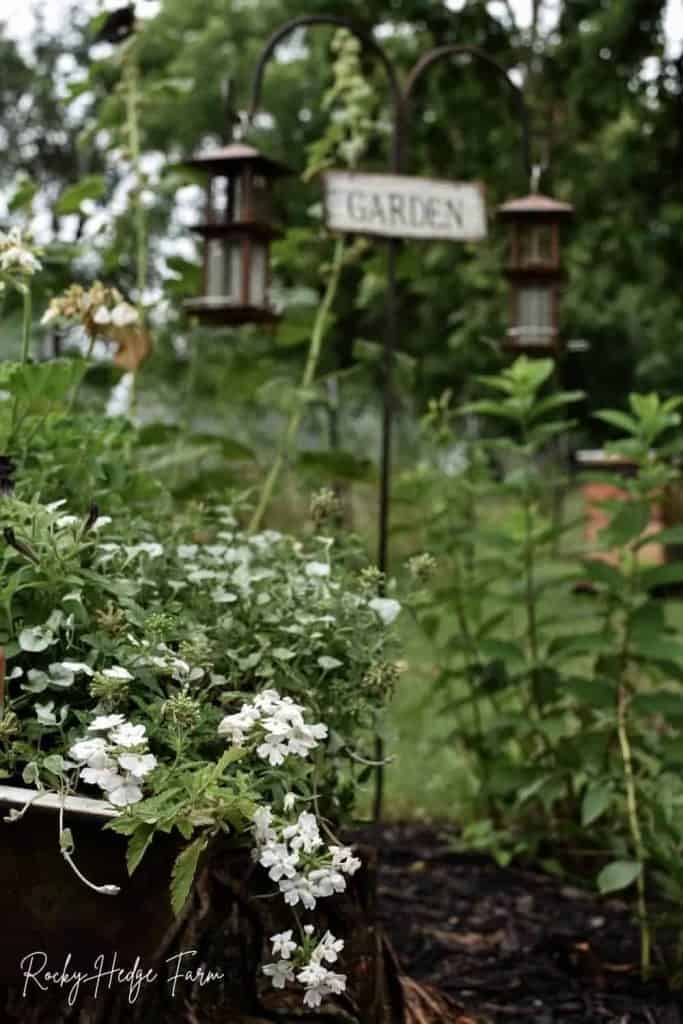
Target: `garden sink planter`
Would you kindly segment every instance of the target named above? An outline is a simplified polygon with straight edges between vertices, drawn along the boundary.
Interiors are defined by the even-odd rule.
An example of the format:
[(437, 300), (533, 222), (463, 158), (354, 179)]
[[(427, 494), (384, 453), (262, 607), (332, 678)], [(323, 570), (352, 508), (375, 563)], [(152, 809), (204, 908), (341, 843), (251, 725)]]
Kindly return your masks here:
[[(59, 846), (59, 797), (49, 793), (33, 805), (21, 820), (11, 823), (0, 819), (0, 954), (0, 985), (23, 984), (21, 960), (32, 952), (41, 951), (47, 955), (50, 969), (61, 969), (70, 955), (70, 968), (92, 970), (95, 958), (101, 954), (109, 964), (116, 953), (120, 964), (132, 964), (138, 955), (144, 964), (153, 966), (173, 921), (167, 886), (178, 845), (172, 840), (154, 843), (131, 878), (126, 868), (126, 839), (101, 827), (116, 813), (103, 801), (71, 796), (65, 802), (64, 824), (72, 830), (76, 846), (74, 860), (87, 877), (96, 883), (120, 885), (120, 894), (112, 896), (97, 893), (85, 887), (62, 857)], [(3, 819), (12, 807), (19, 808), (36, 791), (20, 787), (0, 786), (0, 811)]]

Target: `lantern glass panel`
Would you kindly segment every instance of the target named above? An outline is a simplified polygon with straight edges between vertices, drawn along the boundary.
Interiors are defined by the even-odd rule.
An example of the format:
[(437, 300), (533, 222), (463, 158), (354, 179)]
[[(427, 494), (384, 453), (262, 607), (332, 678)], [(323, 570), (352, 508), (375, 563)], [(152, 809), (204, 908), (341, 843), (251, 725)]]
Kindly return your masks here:
[(527, 225), (519, 227), (519, 258), (521, 267), (530, 267), (542, 265), (550, 265), (554, 264), (553, 237), (553, 224), (537, 224), (535, 225)]
[(249, 276), (250, 280), (250, 304), (259, 307), (265, 307), (267, 303), (267, 268), (268, 264), (267, 253), (267, 244), (252, 239), (251, 247)]
[(228, 219), (229, 201), (229, 190), (230, 182), (227, 176), (221, 175), (214, 175), (210, 181), (209, 218), (212, 223), (219, 223), (224, 222)]
[(239, 241), (219, 239), (210, 239), (207, 244), (207, 300), (220, 300), (232, 303), (239, 304), (241, 300), (241, 246)]
[(270, 220), (271, 214), (271, 193), (268, 179), (264, 176), (254, 172), (252, 179), (252, 208), (251, 213), (253, 221), (262, 222), (266, 222)]
[(553, 312), (553, 294), (551, 288), (539, 286), (521, 288), (518, 295), (518, 321), (515, 332), (519, 340), (529, 344), (537, 344), (542, 345), (551, 341), (554, 335)]

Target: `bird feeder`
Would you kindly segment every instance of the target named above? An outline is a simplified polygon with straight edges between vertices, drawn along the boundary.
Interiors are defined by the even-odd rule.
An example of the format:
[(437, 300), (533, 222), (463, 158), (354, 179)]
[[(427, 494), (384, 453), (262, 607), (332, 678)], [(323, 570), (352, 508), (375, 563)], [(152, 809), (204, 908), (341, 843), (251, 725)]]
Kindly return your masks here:
[(498, 208), (499, 217), (507, 223), (509, 234), (509, 255), (506, 275), (510, 283), (510, 320), (504, 344), (505, 348), (519, 354), (558, 355), (561, 347), (559, 334), (560, 302), (565, 276), (562, 261), (561, 227), (573, 214), (573, 205), (539, 194), (532, 194), (525, 197), (509, 201)]
[(269, 303), (270, 269), (270, 243), (282, 233), (273, 224), (272, 191), (274, 180), (291, 172), (284, 166), (270, 159), (251, 146), (241, 143), (233, 143), (192, 159), (186, 164), (207, 173), (205, 219), (193, 228), (203, 237), (204, 253), (203, 296), (185, 301), (185, 309), (203, 322), (215, 325), (233, 325), (276, 322), (278, 316)]

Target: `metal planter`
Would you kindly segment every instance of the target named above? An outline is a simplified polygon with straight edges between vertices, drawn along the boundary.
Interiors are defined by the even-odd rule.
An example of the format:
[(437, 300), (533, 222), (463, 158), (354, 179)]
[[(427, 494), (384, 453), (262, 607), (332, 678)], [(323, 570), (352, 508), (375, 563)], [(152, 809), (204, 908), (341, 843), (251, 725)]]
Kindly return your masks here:
[[(74, 858), (80, 870), (96, 884), (118, 884), (120, 892), (116, 897), (96, 893), (81, 883), (59, 852), (59, 797), (47, 794), (40, 797), (21, 820), (11, 823), (0, 820), (0, 985), (23, 984), (27, 964), (21, 961), (31, 953), (45, 953), (49, 970), (61, 970), (67, 961), (69, 969), (92, 973), (96, 958), (102, 956), (106, 965), (131, 966), (138, 955), (145, 966), (153, 967), (174, 919), (168, 894), (172, 865), (178, 850), (177, 843), (165, 836), (154, 842), (131, 878), (126, 869), (126, 838), (101, 828), (116, 812), (103, 801), (71, 796), (65, 800), (65, 824), (71, 828), (76, 846)], [(10, 808), (22, 806), (36, 791), (21, 787), (0, 786), (0, 815), (3, 819)]]

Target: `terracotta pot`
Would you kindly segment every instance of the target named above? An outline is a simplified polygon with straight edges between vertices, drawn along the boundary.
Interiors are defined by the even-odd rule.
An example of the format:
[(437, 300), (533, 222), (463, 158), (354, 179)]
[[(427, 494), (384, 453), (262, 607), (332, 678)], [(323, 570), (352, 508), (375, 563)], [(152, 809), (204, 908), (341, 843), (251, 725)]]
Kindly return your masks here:
[[(32, 953), (45, 953), (51, 970), (61, 969), (70, 955), (69, 969), (92, 971), (95, 958), (102, 954), (109, 965), (115, 953), (128, 966), (138, 954), (144, 964), (153, 967), (174, 920), (168, 894), (170, 875), (178, 847), (175, 841), (154, 842), (131, 878), (126, 867), (126, 838), (102, 828), (112, 811), (102, 802), (75, 798), (65, 804), (65, 823), (72, 831), (76, 847), (73, 860), (88, 879), (99, 885), (108, 883), (120, 886), (120, 894), (113, 896), (95, 893), (79, 880), (59, 852), (59, 812), (53, 807), (32, 806), (21, 820), (11, 823), (0, 820), (0, 985), (16, 985), (24, 981), (23, 959)], [(0, 812), (4, 816), (12, 804), (16, 805), (20, 791), (0, 786)], [(92, 806), (99, 804), (102, 809), (99, 814)], [(37, 966), (42, 958), (36, 957), (33, 962)]]

